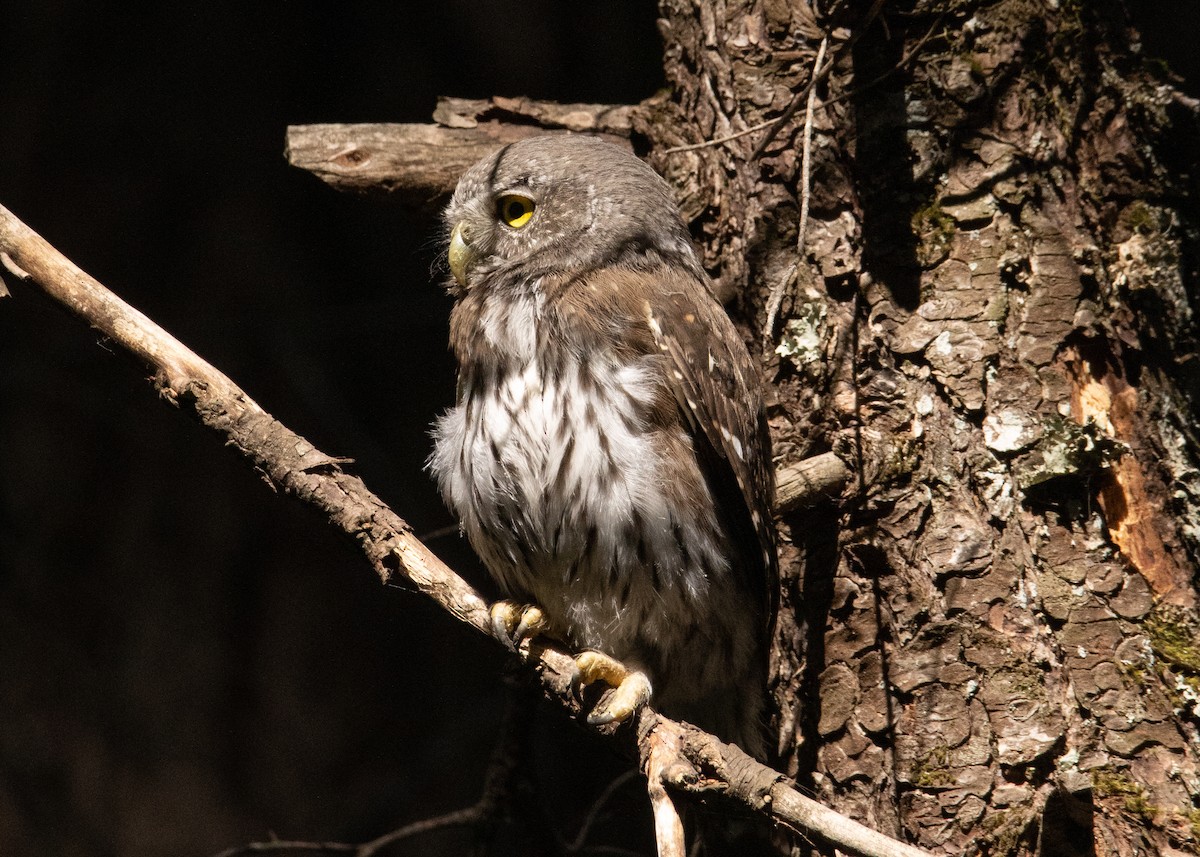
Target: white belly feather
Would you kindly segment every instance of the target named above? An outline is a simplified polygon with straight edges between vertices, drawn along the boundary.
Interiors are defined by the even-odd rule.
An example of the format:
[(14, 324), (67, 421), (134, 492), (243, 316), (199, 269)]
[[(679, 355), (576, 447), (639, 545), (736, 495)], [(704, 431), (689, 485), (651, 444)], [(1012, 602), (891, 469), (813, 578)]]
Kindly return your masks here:
[(703, 563), (722, 562), (711, 533), (700, 534), (691, 515), (681, 521), (669, 508), (653, 436), (644, 429), (643, 418), (657, 392), (651, 370), (638, 364), (602, 367), (573, 364), (550, 381), (533, 360), (486, 390), (463, 389), (463, 401), (436, 423), (433, 465), (444, 495), (489, 569), (510, 594), (531, 597), (576, 645), (600, 648), (618, 656), (634, 638), (672, 636), (661, 616), (668, 601), (683, 599), (695, 605), (710, 589)]

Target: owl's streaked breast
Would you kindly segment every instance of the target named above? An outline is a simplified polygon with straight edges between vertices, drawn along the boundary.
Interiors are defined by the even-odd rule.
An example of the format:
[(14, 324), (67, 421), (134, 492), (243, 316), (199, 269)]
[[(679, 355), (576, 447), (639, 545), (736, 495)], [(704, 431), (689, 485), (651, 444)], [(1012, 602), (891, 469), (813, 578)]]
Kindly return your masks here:
[[(497, 313), (495, 301), (485, 301), (479, 316), (479, 335), (495, 348), (493, 365), (462, 368), (460, 404), (439, 421), (433, 466), (445, 495), (486, 564), (510, 593), (534, 598), (579, 645), (606, 646), (613, 623), (645, 624), (653, 593), (641, 591), (657, 582), (661, 596), (696, 598), (707, 590), (706, 574), (678, 542), (672, 529), (695, 524), (674, 520), (661, 481), (663, 463), (655, 436), (646, 423), (658, 391), (646, 359), (620, 365), (605, 353), (541, 355), (529, 343), (550, 340), (529, 300)], [(558, 362), (552, 373), (545, 364), (552, 358)], [(708, 559), (721, 561), (715, 548)]]
[(695, 463), (689, 435), (678, 422), (663, 425), (657, 416), (666, 393), (660, 355), (620, 356), (601, 342), (586, 350), (573, 343), (532, 293), (501, 309), (499, 300), (480, 300), (474, 308), (475, 342), (487, 343), (486, 355), (477, 366), (467, 361), (461, 368), (459, 404), (437, 422), (432, 466), (444, 495), (481, 558), (509, 594), (541, 605), (558, 632), (577, 646), (597, 648), (659, 674), (659, 665), (647, 662), (647, 649), (676, 656), (686, 636), (713, 632), (713, 607), (731, 587), (728, 546), (707, 487)]

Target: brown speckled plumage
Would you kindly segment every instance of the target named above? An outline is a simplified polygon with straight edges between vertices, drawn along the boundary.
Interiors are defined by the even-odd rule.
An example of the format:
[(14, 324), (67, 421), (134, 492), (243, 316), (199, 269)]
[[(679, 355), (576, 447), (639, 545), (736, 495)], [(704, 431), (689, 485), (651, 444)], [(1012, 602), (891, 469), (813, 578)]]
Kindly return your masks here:
[[(451, 317), (451, 345), (459, 363), (459, 404), (437, 422), (431, 468), (476, 551), (510, 597), (540, 605), (554, 632), (576, 646), (602, 650), (649, 675), (655, 706), (761, 754), (768, 624), (776, 588), (769, 449), (756, 368), (710, 287), (665, 182), (632, 154), (586, 137), (542, 137), (510, 145), (466, 172), (446, 213), (448, 227), (460, 225), (472, 251), (469, 273), (452, 290), (458, 300)], [(498, 218), (496, 198), (515, 191), (537, 203), (532, 217), (518, 229)]]

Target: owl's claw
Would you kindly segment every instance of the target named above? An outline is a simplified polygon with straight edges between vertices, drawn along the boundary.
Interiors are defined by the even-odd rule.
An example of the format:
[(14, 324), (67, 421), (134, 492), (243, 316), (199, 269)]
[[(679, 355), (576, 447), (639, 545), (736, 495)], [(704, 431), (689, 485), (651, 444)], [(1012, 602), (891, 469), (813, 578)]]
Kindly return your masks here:
[(576, 669), (571, 682), (572, 690), (577, 696), (582, 686), (601, 679), (615, 690), (607, 700), (601, 702), (587, 717), (589, 725), (602, 725), (614, 722), (623, 722), (635, 713), (637, 709), (649, 701), (651, 694), (651, 685), (647, 676), (642, 672), (630, 669), (608, 655), (594, 651), (586, 651), (575, 657)]
[[(651, 698), (651, 685), (645, 673), (630, 669), (610, 656), (596, 651), (585, 651), (575, 657), (575, 669), (571, 678), (571, 692), (578, 697), (583, 686), (601, 680), (613, 688), (613, 692), (588, 715), (587, 722), (593, 726), (625, 721)], [(490, 622), (493, 635), (516, 652), (524, 641), (546, 631), (548, 623), (542, 610), (535, 606), (501, 599), (489, 607)]]
[(515, 652), (519, 649), (523, 641), (544, 631), (547, 625), (544, 614), (538, 607), (501, 599), (490, 606), (489, 611), (493, 635)]

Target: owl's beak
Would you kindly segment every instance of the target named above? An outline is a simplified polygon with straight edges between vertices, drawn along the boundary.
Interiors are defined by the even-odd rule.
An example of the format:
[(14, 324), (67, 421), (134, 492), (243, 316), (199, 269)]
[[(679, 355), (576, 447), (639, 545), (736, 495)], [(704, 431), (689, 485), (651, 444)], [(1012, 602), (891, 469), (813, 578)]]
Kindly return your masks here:
[(458, 222), (452, 230), (448, 253), (449, 267), (455, 279), (461, 287), (467, 287), (467, 274), (470, 266), (474, 259), (474, 250), (466, 240), (464, 222)]

